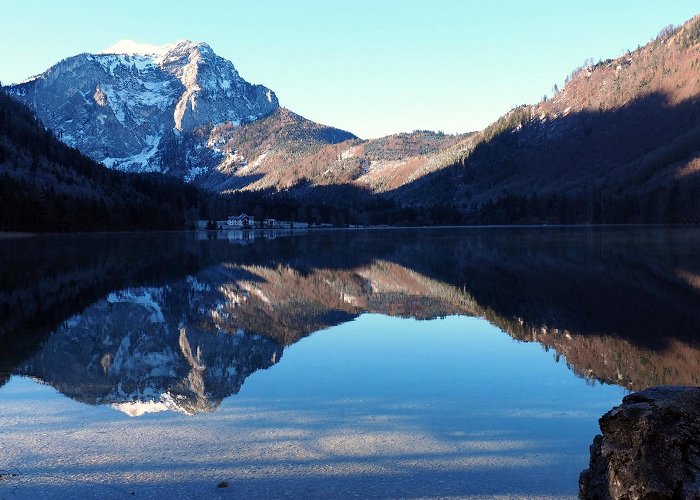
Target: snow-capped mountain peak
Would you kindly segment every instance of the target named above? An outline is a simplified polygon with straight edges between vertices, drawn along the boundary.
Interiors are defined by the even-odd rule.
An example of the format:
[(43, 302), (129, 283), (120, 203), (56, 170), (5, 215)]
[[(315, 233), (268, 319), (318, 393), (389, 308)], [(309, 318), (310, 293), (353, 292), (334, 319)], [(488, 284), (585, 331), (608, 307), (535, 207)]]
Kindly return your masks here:
[(184, 56), (188, 56), (195, 51), (201, 54), (214, 54), (210, 46), (204, 42), (195, 42), (185, 39), (178, 40), (164, 45), (158, 45), (142, 43), (127, 39), (121, 40), (110, 46), (96, 53), (95, 55), (115, 55), (146, 56), (150, 58), (156, 63), (160, 65), (169, 60), (176, 60)]
[(275, 111), (280, 106), (274, 92), (264, 86), (251, 84), (244, 80), (231, 62), (219, 56), (206, 43), (181, 40), (160, 46), (123, 40), (95, 54), (82, 54), (63, 60), (35, 78), (10, 87), (8, 91), (33, 109), (45, 125), (53, 130), (60, 139), (109, 167), (129, 171), (160, 171), (192, 180), (198, 175), (214, 172), (222, 160), (220, 153), (212, 149), (190, 150), (180, 144), (181, 138), (201, 126), (234, 125), (254, 121)]
[(166, 46), (161, 46), (135, 42), (137, 41), (125, 39), (126, 40), (121, 40), (114, 44), (98, 52), (97, 54), (117, 54), (140, 55), (160, 54)]

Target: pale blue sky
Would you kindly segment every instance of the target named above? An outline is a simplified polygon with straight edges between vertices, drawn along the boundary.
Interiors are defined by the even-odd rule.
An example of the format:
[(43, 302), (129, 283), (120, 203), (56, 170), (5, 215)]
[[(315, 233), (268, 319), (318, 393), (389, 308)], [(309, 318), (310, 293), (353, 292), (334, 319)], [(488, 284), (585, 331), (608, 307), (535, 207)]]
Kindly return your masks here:
[(700, 11), (700, 0), (593, 0), (579, 1), (529, 0), (356, 0), (343, 2), (330, 0), (121, 0), (112, 2), (36, 0), (2, 1), (3, 23), (0, 32), (0, 80), (7, 85), (43, 71), (62, 58), (82, 52), (96, 52), (123, 38), (157, 45), (185, 38), (209, 43), (218, 54), (232, 60), (244, 79), (273, 88), (284, 106), (316, 121), (347, 129), (365, 138), (396, 132), (426, 129), (460, 132), (482, 128), (515, 105), (537, 101), (587, 58), (602, 59), (616, 56), (652, 39), (664, 25), (681, 23)]

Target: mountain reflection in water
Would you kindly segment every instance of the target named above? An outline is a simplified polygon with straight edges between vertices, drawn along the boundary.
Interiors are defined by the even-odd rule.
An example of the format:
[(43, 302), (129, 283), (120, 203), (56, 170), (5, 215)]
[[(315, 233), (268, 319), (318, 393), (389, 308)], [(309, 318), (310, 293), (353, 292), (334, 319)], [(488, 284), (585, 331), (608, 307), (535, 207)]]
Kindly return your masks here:
[(364, 231), (332, 231), (293, 235), (231, 232), (190, 234), (51, 236), (1, 242), (0, 263), (0, 381), (14, 374), (31, 376), (49, 384), (71, 398), (89, 404), (109, 404), (130, 415), (173, 409), (190, 414), (213, 410), (227, 397), (238, 392), (248, 375), (281, 361), (284, 348), (319, 330), (351, 320), (366, 312), (421, 319), (458, 315), (483, 317), (518, 341), (539, 342), (579, 376), (636, 390), (659, 384), (700, 385), (700, 231), (693, 228), (613, 229), (506, 228)]

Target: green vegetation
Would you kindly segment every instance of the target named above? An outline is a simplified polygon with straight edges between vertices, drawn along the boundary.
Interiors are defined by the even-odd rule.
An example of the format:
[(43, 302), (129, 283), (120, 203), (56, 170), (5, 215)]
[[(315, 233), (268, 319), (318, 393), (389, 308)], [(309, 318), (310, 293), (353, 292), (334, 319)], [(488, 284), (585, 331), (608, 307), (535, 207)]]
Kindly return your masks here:
[(515, 130), (529, 121), (531, 114), (531, 107), (527, 105), (522, 105), (513, 109), (485, 129), (482, 134), (482, 142), (488, 142), (492, 140), (497, 136)]
[(698, 20), (690, 24), (685, 30), (684, 35), (681, 41), (681, 45), (685, 48), (692, 46), (700, 41), (700, 18)]

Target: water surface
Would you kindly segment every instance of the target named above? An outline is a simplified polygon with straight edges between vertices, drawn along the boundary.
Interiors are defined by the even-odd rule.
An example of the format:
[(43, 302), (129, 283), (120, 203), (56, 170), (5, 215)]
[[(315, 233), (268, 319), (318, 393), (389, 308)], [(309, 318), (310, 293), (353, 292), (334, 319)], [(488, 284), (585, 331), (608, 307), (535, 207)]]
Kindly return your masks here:
[(324, 498), (353, 496), (381, 498), (466, 497), (576, 497), (578, 473), (585, 467), (598, 418), (627, 392), (659, 384), (700, 384), (700, 257), (700, 230), (684, 228), (535, 229), (483, 228), (302, 233), (191, 233), (52, 236), (0, 241), (0, 429), (0, 469), (18, 476), (2, 476), (0, 496), (9, 498), (140, 497)]

